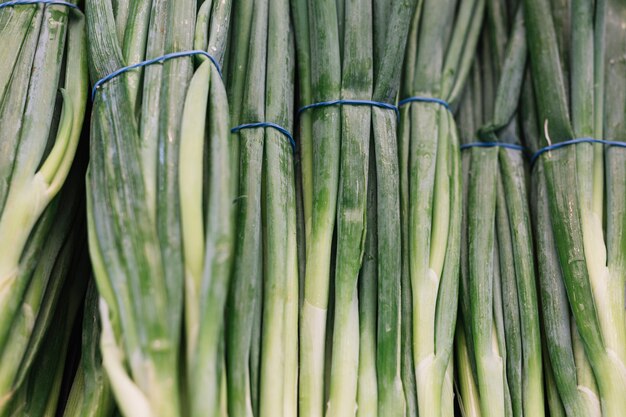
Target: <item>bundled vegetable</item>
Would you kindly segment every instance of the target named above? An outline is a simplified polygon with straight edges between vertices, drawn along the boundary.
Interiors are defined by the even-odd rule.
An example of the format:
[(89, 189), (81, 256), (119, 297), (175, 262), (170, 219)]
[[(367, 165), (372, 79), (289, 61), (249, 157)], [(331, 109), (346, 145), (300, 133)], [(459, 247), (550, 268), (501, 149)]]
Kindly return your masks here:
[(63, 257), (61, 248), (67, 243), (76, 212), (78, 179), (57, 197), (65, 182), (73, 162), (81, 133), (86, 101), (87, 77), (84, 23), (84, 17), (74, 4), (60, 5), (45, 4), (29, 5), (1, 2), (0, 7), (0, 60), (2, 68), (0, 72), (0, 263), (0, 415), (5, 415), (11, 399), (26, 376), (41, 345), (41, 340), (52, 318), (67, 273), (53, 272), (54, 264)]
[[(230, 2), (205, 2), (197, 12), (197, 1), (187, 0), (173, 2), (162, 0), (117, 3), (93, 0), (87, 2), (88, 27), (94, 104), (91, 127), (91, 155), (88, 176), (88, 219), (91, 257), (101, 302), (103, 364), (122, 415), (131, 416), (216, 415), (219, 405), (222, 374), (223, 317), (231, 271), (234, 236), (234, 185), (227, 98), (219, 67), (223, 60), (230, 14)], [(194, 56), (198, 65), (194, 72)]]
[[(480, 416), (543, 416), (545, 407), (544, 400), (539, 311), (525, 167), (526, 156), (521, 143), (517, 111), (525, 67), (527, 51), (522, 8), (516, 5), (511, 11), (498, 6), (498, 2), (488, 2), (489, 23), (486, 27), (479, 71), (463, 105), (463, 110), (477, 118), (484, 110), (487, 122), (476, 120), (480, 128), (472, 134), (463, 136), (466, 148), (463, 155), (464, 189), (464, 218), (463, 225), (460, 312), (462, 325), (457, 336), (458, 342), (467, 346), (459, 371), (462, 396), (460, 402), (471, 413), (472, 404), (480, 404)], [(464, 369), (468, 370), (467, 379), (462, 378)]]
[(296, 236), (295, 143), (292, 136), (294, 84), (294, 43), (288, 0), (243, 0), (235, 2), (229, 80), (229, 89), (232, 102), (233, 140), (240, 144), (240, 182), (237, 209), (239, 231), (236, 244), (235, 265), (229, 301), (226, 333), (228, 398), (228, 415), (232, 417), (262, 416), (275, 417), (297, 416), (298, 334), (298, 265)]
[[(39, 327), (38, 332), (43, 332), (39, 350), (32, 349), (30, 353), (32, 365), (11, 402), (7, 416), (55, 416), (59, 405), (63, 405), (61, 389), (68, 359), (68, 353), (72, 339), (72, 333), (79, 309), (84, 300), (89, 270), (89, 259), (85, 244), (86, 238), (84, 211), (84, 199), (80, 199), (72, 206), (68, 207), (72, 224), (70, 234), (60, 249), (57, 258), (51, 257), (47, 266), (51, 271), (51, 281), (62, 283), (56, 288), (50, 286), (44, 295), (46, 302), (44, 309), (50, 316), (50, 326), (44, 330)], [(78, 186), (82, 186), (82, 182), (71, 180)], [(83, 192), (77, 194), (84, 198)], [(61, 196), (68, 197), (62, 192)]]
[[(624, 206), (626, 197), (626, 151), (624, 147), (626, 78), (623, 58), (626, 44), (626, 6), (620, 1), (573, 0), (567, 3), (572, 12), (571, 20), (563, 19), (547, 0), (524, 0), (536, 106), (536, 125), (528, 130), (542, 132), (534, 150), (543, 149), (536, 155), (533, 176), (536, 205), (535, 210), (542, 306), (549, 365), (548, 371), (560, 398), (550, 400), (551, 411), (571, 416), (623, 416), (626, 404), (626, 274), (624, 270), (626, 227)], [(611, 140), (611, 147), (592, 141)]]
[(63, 417), (109, 417), (113, 415), (114, 403), (110, 387), (102, 366), (102, 356), (99, 349), (100, 331), (98, 308), (98, 296), (95, 283), (90, 282), (86, 292), (81, 333), (81, 343), (80, 360), (73, 379), (69, 396), (63, 410)]
[(472, 63), (481, 28), (485, 0), (461, 1), (425, 0), (413, 15), (404, 65), (403, 85), (401, 91), (402, 104), (399, 146), (403, 248), (402, 287), (403, 295), (402, 376), (407, 399), (407, 416), (452, 416), (454, 412), (452, 370), (452, 352), (457, 310), (461, 222), (461, 167), (458, 135), (451, 109), (459, 99)]
[[(397, 109), (394, 105), (400, 78), (400, 66), (404, 51), (409, 24), (416, 2), (375, 2), (364, 0), (343, 1), (293, 1), (300, 76), (300, 129), (304, 218), (306, 233), (306, 262), (300, 338), (300, 382), (299, 411), (302, 416), (321, 416), (326, 402), (326, 414), (336, 416), (360, 414), (394, 416), (405, 414), (405, 399), (400, 378), (400, 308), (401, 246), (397, 144)], [(375, 173), (376, 181), (368, 211), (368, 172)], [(368, 262), (363, 262), (366, 239), (369, 250)], [(363, 284), (359, 295), (358, 284), (360, 272)], [(328, 316), (329, 304), (332, 310), (332, 321)], [(360, 297), (364, 305), (359, 309)], [(336, 233), (336, 246), (332, 243)]]

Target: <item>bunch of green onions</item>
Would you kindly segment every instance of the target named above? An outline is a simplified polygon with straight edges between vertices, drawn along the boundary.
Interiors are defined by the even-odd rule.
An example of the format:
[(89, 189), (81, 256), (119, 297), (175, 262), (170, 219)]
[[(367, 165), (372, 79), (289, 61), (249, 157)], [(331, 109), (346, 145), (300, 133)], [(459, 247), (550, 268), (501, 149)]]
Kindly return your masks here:
[[(626, 196), (626, 150), (622, 147), (582, 142), (544, 152), (537, 159), (533, 170), (537, 247), (546, 348), (549, 358), (547, 373), (550, 411), (554, 415), (581, 416), (600, 415), (610, 417), (623, 415), (626, 405), (626, 274), (624, 261), (626, 254), (626, 221), (624, 208)], [(524, 0), (535, 99), (525, 101), (531, 115), (536, 103), (535, 124), (535, 150), (550, 145), (558, 145), (575, 138), (589, 138), (625, 142), (626, 87), (624, 55), (626, 48), (626, 5), (619, 0), (574, 0), (562, 2), (571, 9), (571, 19), (564, 18), (548, 0)]]
[[(424, 0), (413, 15), (406, 53), (401, 92), (401, 99), (418, 98), (402, 107), (399, 138), (402, 226), (402, 318), (402, 378), (406, 394), (408, 416), (450, 416), (454, 415), (453, 366), (452, 353), (457, 311), (461, 230), (461, 164), (457, 128), (449, 106), (455, 106), (459, 99), (472, 64), (481, 28), (485, 1)], [(435, 98), (441, 102), (426, 101)]]
[(240, 160), (240, 182), (237, 203), (237, 219), (238, 229), (233, 276), (228, 305), (226, 340), (228, 416), (233, 417), (288, 417), (297, 415), (298, 329), (298, 302), (299, 284), (296, 233), (295, 146), (289, 133), (293, 125), (294, 67), (294, 41), (288, 0), (237, 0), (233, 5), (234, 12), (229, 67), (229, 92), (231, 100), (231, 121), (234, 126), (268, 122), (287, 131), (283, 132), (274, 127), (252, 126), (235, 131), (231, 140), (238, 143)]
[(525, 166), (526, 158), (520, 138), (520, 128), (517, 111), (526, 65), (527, 50), (522, 7), (518, 4), (509, 10), (498, 6), (498, 2), (488, 2), (488, 24), (485, 28), (480, 60), (463, 102), (463, 110), (467, 124), (480, 127), (462, 138), (465, 143), (479, 140), (484, 144), (500, 144), (492, 147), (472, 146), (463, 154), (464, 190), (464, 216), (463, 220), (460, 316), (457, 339), (458, 347), (460, 402), (467, 415), (500, 416), (543, 416), (545, 407), (544, 400), (539, 310)]
[(66, 402), (63, 406), (63, 417), (112, 417), (114, 409), (114, 402), (109, 383), (102, 366), (102, 356), (99, 348), (101, 331), (98, 306), (98, 293), (94, 282), (90, 281), (84, 299), (84, 306), (82, 320), (82, 325), (80, 329), (81, 340), (80, 359), (76, 370), (71, 380), (71, 388)]
[[(295, 0), (292, 4), (296, 37), (299, 72), (299, 98), (302, 106), (334, 100), (357, 100), (361, 104), (328, 105), (310, 108), (300, 113), (300, 141), (306, 256), (300, 331), (299, 415), (306, 417), (352, 415), (356, 412), (361, 416), (403, 416), (405, 411), (405, 397), (400, 373), (401, 301), (401, 248), (399, 168), (397, 154), (397, 115), (394, 110), (409, 23), (416, 1), (315, 1)], [(368, 257), (363, 261), (367, 245)]]
[(231, 272), (234, 237), (234, 201), (235, 185), (226, 92), (218, 67), (223, 61), (230, 17), (230, 1), (206, 2), (198, 9), (196, 0), (119, 2), (92, 0), (87, 2), (87, 11), (91, 76), (94, 83), (123, 67), (175, 52), (208, 51), (214, 60), (196, 53), (196, 57), (184, 56), (125, 72), (103, 84), (95, 91), (91, 128), (91, 150), (88, 177), (88, 220), (90, 252), (99, 293), (102, 324), (101, 347), (104, 367), (119, 408), (125, 416), (216, 416), (222, 406), (223, 350), (224, 311)]
[(57, 197), (70, 172), (81, 133), (86, 101), (87, 77), (84, 22), (81, 12), (72, 6), (42, 5), (17, 5), (0, 8), (0, 63), (0, 121), (0, 271), (0, 415), (5, 416), (12, 399), (27, 375), (54, 313), (60, 290), (66, 280), (66, 271), (51, 270), (64, 257), (62, 247), (70, 244), (70, 230), (78, 198), (76, 181)]

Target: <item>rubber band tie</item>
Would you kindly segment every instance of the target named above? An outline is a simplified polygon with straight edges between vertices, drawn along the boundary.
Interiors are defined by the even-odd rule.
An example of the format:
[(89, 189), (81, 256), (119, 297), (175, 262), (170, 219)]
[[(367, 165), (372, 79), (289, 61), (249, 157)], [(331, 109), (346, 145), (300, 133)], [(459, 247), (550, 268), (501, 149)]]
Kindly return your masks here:
[(10, 1), (4, 3), (0, 3), (0, 9), (8, 7), (23, 5), (35, 5), (39, 4), (50, 5), (65, 6), (73, 9), (80, 10), (77, 5), (65, 1), (53, 0), (16, 0)]
[(375, 101), (367, 100), (345, 99), (337, 99), (339, 100), (324, 101), (311, 104), (301, 107), (298, 111), (298, 115), (310, 109), (339, 105), (366, 106), (372, 106), (395, 111), (398, 118), (400, 117), (399, 110), (397, 106), (387, 103)]
[(535, 153), (532, 156), (530, 161), (533, 166), (535, 162), (543, 153), (562, 148), (568, 146), (580, 143), (597, 143), (609, 146), (613, 146), (617, 147), (626, 148), (626, 142), (622, 142), (606, 140), (597, 139), (586, 137), (578, 138), (553, 144), (540, 149)]
[(107, 82), (122, 74), (132, 70), (144, 67), (158, 63), (161, 64), (166, 61), (177, 58), (198, 55), (206, 56), (213, 64), (222, 78), (222, 71), (220, 65), (214, 57), (205, 51), (199, 50), (189, 50), (191, 51), (186, 51), (170, 53), (159, 57), (147, 60), (121, 68), (98, 80), (94, 85), (92, 91), (92, 101), (94, 100), (98, 89)]
[(288, 130), (281, 126), (275, 123), (269, 122), (255, 122), (249, 123), (242, 124), (231, 129), (231, 133), (237, 133), (242, 130), (246, 129), (263, 128), (272, 128), (278, 131), (288, 138), (294, 152), (296, 151), (296, 143), (292, 135)]
[(475, 142), (473, 143), (464, 144), (460, 146), (460, 150), (464, 150), (469, 149), (475, 147), (489, 148), (494, 147), (498, 147), (510, 149), (519, 151), (527, 154), (527, 149), (520, 145), (502, 142)]
[(450, 112), (452, 112), (450, 105), (447, 101), (439, 98), (420, 96), (414, 96), (403, 99), (399, 102), (398, 106), (401, 107), (410, 103), (415, 102), (432, 103), (440, 105)]

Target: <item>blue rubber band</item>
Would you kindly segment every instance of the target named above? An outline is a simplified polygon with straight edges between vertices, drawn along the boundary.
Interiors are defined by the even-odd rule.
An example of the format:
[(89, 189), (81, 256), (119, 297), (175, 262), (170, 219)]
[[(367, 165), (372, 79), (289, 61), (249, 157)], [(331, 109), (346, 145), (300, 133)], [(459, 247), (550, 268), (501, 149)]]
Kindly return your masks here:
[(414, 102), (434, 103), (441, 105), (449, 111), (452, 112), (450, 104), (446, 101), (442, 99), (438, 98), (421, 96), (415, 96), (409, 97), (404, 99), (399, 102), (398, 106), (401, 107), (405, 105)]
[(497, 147), (505, 148), (515, 150), (525, 153), (527, 153), (527, 149), (520, 145), (513, 144), (501, 142), (475, 142), (473, 143), (464, 144), (460, 146), (460, 150), (469, 149), (475, 147), (480, 147), (484, 148)]
[(278, 131), (288, 138), (294, 152), (296, 151), (296, 143), (292, 135), (288, 130), (281, 126), (277, 124), (270, 122), (255, 122), (253, 123), (248, 123), (242, 124), (231, 129), (231, 133), (236, 133), (244, 129), (263, 128), (272, 128)]
[(540, 149), (534, 154), (532, 156), (530, 161), (532, 165), (543, 153), (547, 152), (568, 146), (580, 143), (597, 143), (609, 146), (614, 146), (624, 148), (626, 148), (626, 142), (622, 142), (606, 140), (597, 139), (585, 137), (583, 138), (577, 138), (570, 140), (550, 145)]
[(64, 6), (78, 10), (80, 10), (77, 5), (68, 2), (56, 0), (15, 0), (13, 1), (9, 1), (4, 3), (0, 3), (0, 9), (7, 7), (10, 7), (22, 5), (35, 5), (39, 4), (52, 5)]
[(399, 109), (394, 105), (387, 103), (368, 100), (344, 99), (337, 99), (339, 100), (324, 101), (311, 104), (301, 107), (298, 111), (298, 115), (309, 109), (331, 106), (338, 105), (372, 106), (395, 111), (398, 118), (399, 118)]
[(113, 72), (99, 80), (94, 84), (92, 91), (92, 101), (95, 100), (96, 92), (103, 84), (124, 73), (135, 69), (163, 62), (176, 58), (197, 55), (201, 55), (206, 57), (213, 63), (221, 78), (222, 76), (221, 67), (215, 58), (205, 51), (199, 50), (189, 50), (191, 51), (186, 51), (170, 53), (159, 57), (147, 60), (121, 68)]

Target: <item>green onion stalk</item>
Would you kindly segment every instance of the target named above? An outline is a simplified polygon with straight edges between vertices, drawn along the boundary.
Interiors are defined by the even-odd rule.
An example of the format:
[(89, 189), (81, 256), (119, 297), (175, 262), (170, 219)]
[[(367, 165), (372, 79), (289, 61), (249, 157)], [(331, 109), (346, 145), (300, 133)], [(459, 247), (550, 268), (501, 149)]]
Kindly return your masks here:
[[(357, 412), (394, 416), (404, 414), (405, 403), (400, 374), (400, 340), (401, 254), (397, 144), (397, 117), (393, 109), (364, 105), (335, 105), (308, 109), (300, 114), (300, 148), (306, 253), (303, 304), (301, 314), (300, 349), (299, 411), (302, 416), (336, 416), (353, 415)], [(292, 5), (296, 35), (299, 70), (299, 94), (301, 106), (332, 100), (366, 100), (394, 104), (400, 80), (400, 66), (415, 2), (383, 2), (356, 0), (339, 2), (294, 0)], [(375, 174), (377, 187), (370, 191), (376, 198), (368, 213), (368, 180), (370, 171)], [(371, 249), (364, 263), (364, 254), (366, 246)], [(329, 320), (329, 303), (333, 309)], [(361, 307), (359, 291), (364, 299)], [(336, 233), (336, 246), (332, 241)]]
[[(547, 402), (550, 415), (562, 416), (602, 416), (596, 381), (570, 309), (559, 263), (554, 245), (554, 236), (550, 226), (548, 202), (545, 183), (539, 180), (543, 177), (543, 165), (536, 163), (532, 180), (532, 208), (535, 221), (535, 236), (540, 288), (543, 332), (544, 368)], [(528, 70), (521, 99), (522, 123), (526, 144), (531, 151), (539, 150), (540, 130), (537, 120), (537, 114), (531, 76)]]
[[(464, 219), (463, 256), (460, 309), (466, 338), (471, 343), (470, 358), (478, 391), (481, 415), (490, 416), (505, 416), (544, 415), (544, 402), (541, 334), (530, 217), (524, 148), (513, 149), (504, 147), (471, 147), (464, 152), (463, 160), (466, 182)], [(522, 146), (517, 110), (525, 71), (527, 51), (522, 8), (516, 5), (511, 15), (496, 2), (489, 2), (488, 7), (488, 24), (485, 33), (482, 67), (482, 103), (474, 98), (470, 105), (483, 107), (487, 122), (482, 124), (475, 134), (464, 138), (464, 142), (497, 142), (514, 146)]]
[(63, 417), (111, 417), (115, 408), (110, 386), (102, 364), (102, 357), (99, 347), (100, 335), (101, 331), (98, 306), (98, 293), (94, 282), (89, 282), (86, 293), (82, 319), (82, 326), (80, 327), (81, 343), (80, 357), (76, 371), (73, 377), (67, 401), (63, 408)]
[[(469, 297), (464, 296), (468, 291), (468, 263), (463, 261), (467, 259), (468, 245), (461, 244), (461, 250), (460, 281), (459, 314), (457, 319), (454, 345), (455, 353), (455, 380), (457, 385), (458, 403), (464, 417), (481, 417), (476, 372), (476, 366), (473, 355), (473, 347), (466, 333), (466, 329), (471, 332), (464, 319), (464, 313), (469, 316), (470, 312)], [(467, 85), (460, 102), (457, 118), (461, 143), (471, 143), (475, 141), (475, 137), (479, 127), (484, 123), (483, 113), (483, 107), (490, 103), (482, 101), (483, 83), (481, 75), (480, 59), (476, 58), (472, 66)], [(467, 241), (467, 204), (463, 204), (461, 238), (461, 242)], [(469, 178), (469, 165), (467, 156), (462, 155), (462, 178)], [(467, 201), (468, 187), (463, 185), (462, 194), (463, 201)]]
[[(626, 406), (626, 275), (623, 262), (626, 251), (624, 243), (624, 148), (593, 143), (579, 143), (543, 153), (535, 162), (533, 177), (537, 203), (535, 210), (543, 315), (547, 349), (557, 391), (567, 415), (598, 415), (595, 386), (602, 416), (621, 416)], [(524, 4), (536, 107), (537, 129), (540, 133), (535, 149), (584, 137), (624, 142), (625, 104), (623, 98), (625, 89), (623, 56), (626, 36), (626, 6), (618, 1), (593, 1), (573, 0), (567, 3), (572, 12), (570, 20), (562, 19), (549, 2), (544, 0), (525, 0)]]
[[(298, 344), (298, 299), (299, 287), (296, 226), (295, 148), (288, 135), (272, 127), (255, 127), (240, 130), (231, 137), (239, 145), (239, 189), (236, 203), (238, 231), (235, 247), (235, 265), (229, 298), (226, 334), (228, 403), (228, 415), (236, 417), (261, 416), (297, 416)], [(293, 128), (294, 68), (294, 38), (288, 0), (235, 1), (230, 56), (229, 93), (232, 100), (231, 119), (234, 125), (263, 122), (273, 123), (291, 132)]]
[[(410, 387), (415, 380), (415, 389), (407, 390), (406, 395), (414, 407), (407, 409), (407, 415), (452, 416), (454, 412), (452, 370), (452, 354), (457, 312), (461, 229), (461, 166), (458, 133), (452, 113), (441, 104), (429, 102), (412, 102), (402, 107), (399, 138), (403, 255), (403, 280), (412, 296), (402, 304), (403, 319), (411, 321), (403, 328), (402, 358), (404, 387)], [(404, 99), (417, 96), (444, 100), (454, 108), (459, 100), (470, 70), (481, 28), (485, 1), (477, 0), (458, 2), (425, 0), (419, 4), (412, 19), (404, 65), (404, 71), (400, 98)]]
[[(23, 381), (11, 402), (7, 416), (55, 416), (59, 406), (63, 406), (62, 386), (67, 363), (71, 361), (69, 354), (75, 322), (84, 299), (90, 266), (86, 244), (86, 235), (83, 200), (76, 199), (75, 205), (67, 207), (70, 214), (71, 230), (56, 256), (49, 257), (47, 268), (51, 271), (51, 278), (62, 283), (59, 287), (49, 286), (44, 296), (47, 301), (44, 309), (50, 316), (50, 325), (46, 328), (38, 327), (36, 332), (42, 332), (41, 347), (30, 351), (32, 363)], [(72, 191), (81, 190), (82, 183), (80, 175), (74, 183), (77, 187)], [(85, 196), (80, 191), (78, 196)]]
[[(87, 181), (89, 248), (99, 293), (102, 323), (101, 346), (103, 365), (121, 413), (128, 416), (216, 415), (223, 397), (223, 318), (231, 271), (234, 236), (234, 185), (227, 96), (217, 66), (204, 55), (180, 57), (126, 72), (101, 85), (95, 92), (91, 125), (91, 155)], [(230, 2), (205, 2), (199, 7), (194, 0), (125, 2), (97, 1), (87, 1), (91, 77), (94, 83), (122, 67), (171, 53), (198, 50), (208, 51), (218, 64), (223, 64), (230, 16)]]
[(52, 317), (44, 311), (46, 303), (56, 301), (42, 296), (49, 287), (61, 286), (65, 277), (51, 274), (44, 264), (50, 261), (43, 256), (55, 257), (67, 236), (70, 223), (62, 212), (73, 204), (71, 194), (58, 197), (72, 166), (81, 133), (86, 101), (87, 77), (84, 20), (81, 12), (67, 6), (37, 5), (17, 5), (0, 8), (0, 59), (3, 64), (0, 73), (0, 204), (0, 350), (0, 415), (4, 415), (10, 399), (19, 386), (19, 375), (25, 375), (32, 361), (23, 362), (40, 344), (41, 334), (37, 334), (40, 324), (44, 330)]

